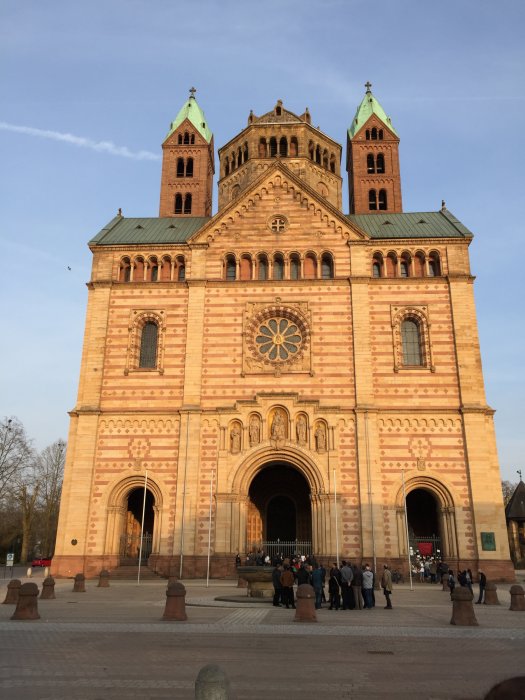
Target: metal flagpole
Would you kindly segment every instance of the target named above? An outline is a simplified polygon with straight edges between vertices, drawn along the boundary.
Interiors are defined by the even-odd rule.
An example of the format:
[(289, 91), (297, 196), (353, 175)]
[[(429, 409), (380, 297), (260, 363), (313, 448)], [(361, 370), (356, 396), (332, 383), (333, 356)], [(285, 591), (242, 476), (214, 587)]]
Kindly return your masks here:
[(336, 558), (337, 566), (339, 569), (339, 532), (338, 519), (337, 498), (336, 475), (336, 471), (337, 470), (333, 469), (334, 481), (334, 500), (335, 522), (336, 546)]
[(410, 554), (409, 533), (407, 511), (406, 496), (404, 476), (404, 470), (402, 470), (402, 482), (404, 505), (404, 509), (405, 523), (406, 533), (407, 551), (409, 572), (410, 582), (410, 588), (412, 592), (413, 590), (412, 569), (411, 565)]
[(211, 545), (211, 537), (212, 515), (212, 506), (213, 490), (214, 474), (214, 470), (212, 470), (210, 486), (210, 492), (209, 515), (209, 520), (208, 547), (207, 572), (206, 587), (209, 587), (210, 561)]
[(144, 492), (143, 501), (141, 531), (139, 554), (138, 572), (137, 579), (137, 585), (141, 584), (140, 583), (140, 579), (142, 556), (143, 544), (144, 526), (145, 512), (147, 489), (148, 472), (146, 468), (145, 473)]

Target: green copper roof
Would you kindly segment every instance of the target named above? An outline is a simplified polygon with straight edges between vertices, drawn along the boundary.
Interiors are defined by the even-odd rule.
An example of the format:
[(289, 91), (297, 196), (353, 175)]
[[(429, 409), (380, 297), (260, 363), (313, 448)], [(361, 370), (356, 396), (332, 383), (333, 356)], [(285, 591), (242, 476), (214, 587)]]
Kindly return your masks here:
[(171, 124), (167, 137), (171, 134), (182, 124), (185, 119), (188, 119), (197, 130), (205, 139), (209, 144), (212, 138), (212, 133), (208, 126), (205, 116), (198, 104), (193, 94), (192, 93), (188, 99), (179, 111), (175, 119)]
[(390, 119), (386, 114), (382, 107), (373, 95), (369, 87), (370, 83), (367, 83), (367, 91), (362, 101), (357, 110), (351, 125), (348, 131), (349, 136), (352, 138), (363, 126), (370, 117), (374, 114), (397, 136), (398, 135), (392, 124)]
[(472, 238), (473, 234), (450, 212), (446, 209), (435, 212), (387, 213), (347, 215), (347, 219), (356, 225), (373, 239), (422, 238)]
[(122, 216), (116, 216), (88, 243), (92, 245), (174, 244), (186, 242), (191, 236), (208, 222), (211, 217), (188, 217), (174, 218), (170, 217), (158, 218), (126, 218)]

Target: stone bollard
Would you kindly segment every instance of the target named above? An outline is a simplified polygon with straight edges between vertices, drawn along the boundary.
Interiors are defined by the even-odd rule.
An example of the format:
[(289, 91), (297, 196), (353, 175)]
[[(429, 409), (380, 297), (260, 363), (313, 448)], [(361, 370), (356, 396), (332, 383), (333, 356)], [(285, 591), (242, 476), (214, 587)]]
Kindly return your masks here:
[(54, 599), (56, 598), (54, 589), (55, 585), (55, 581), (53, 577), (46, 577), (43, 582), (42, 592), (41, 593), (40, 598), (44, 600)]
[(38, 595), (39, 591), (37, 583), (24, 583), (20, 588), (18, 602), (14, 613), (11, 617), (11, 620), (35, 620), (40, 619), (40, 615), (38, 613)]
[(491, 582), (486, 583), (485, 591), (484, 604), (489, 605), (500, 605), (497, 593), (497, 585)]
[(477, 626), (478, 622), (475, 616), (473, 605), (473, 597), (471, 591), (466, 587), (459, 586), (455, 588), (452, 594), (453, 608), (450, 624), (461, 626)]
[(303, 622), (317, 622), (317, 617), (315, 607), (315, 592), (313, 587), (308, 584), (302, 584), (297, 587), (296, 606), (296, 612), (294, 621)]
[(18, 601), (20, 587), (22, 586), (21, 581), (17, 579), (12, 579), (8, 584), (6, 596), (5, 601), (4, 599), (3, 604), (12, 604), (16, 605)]
[(86, 592), (85, 587), (85, 578), (84, 574), (80, 573), (76, 575), (75, 576), (74, 583), (73, 592), (79, 593), (80, 592)]
[(185, 609), (185, 600), (186, 590), (183, 584), (176, 581), (168, 585), (166, 592), (166, 602), (164, 614), (162, 620), (186, 621), (187, 617)]
[(99, 577), (99, 581), (97, 585), (97, 587), (110, 587), (110, 573), (109, 571), (104, 569), (100, 571)]
[(218, 665), (210, 664), (203, 667), (198, 674), (195, 683), (195, 700), (228, 700), (230, 697), (230, 687), (229, 680), (224, 671)]
[(525, 593), (523, 587), (520, 585), (513, 585), (510, 589), (511, 600), (510, 609), (512, 611), (525, 611)]

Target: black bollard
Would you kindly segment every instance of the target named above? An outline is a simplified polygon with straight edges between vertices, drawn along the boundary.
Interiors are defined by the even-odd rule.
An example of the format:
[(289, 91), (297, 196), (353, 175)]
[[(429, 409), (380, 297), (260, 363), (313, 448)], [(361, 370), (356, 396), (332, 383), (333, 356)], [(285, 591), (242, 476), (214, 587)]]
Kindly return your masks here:
[(56, 599), (54, 588), (55, 586), (55, 582), (54, 578), (49, 576), (49, 577), (45, 578), (43, 582), (42, 592), (41, 593), (40, 598), (44, 600), (47, 599)]
[(38, 585), (34, 583), (25, 583), (20, 587), (18, 602), (14, 613), (11, 617), (11, 620), (36, 620), (41, 618), (38, 612), (38, 594), (39, 592)]
[(4, 599), (3, 604), (12, 604), (16, 605), (18, 601), (20, 587), (22, 586), (21, 581), (17, 579), (12, 579), (8, 584), (6, 596), (5, 601)]
[(85, 592), (85, 578), (84, 574), (80, 573), (76, 575), (75, 576), (74, 583), (73, 592), (79, 593), (80, 592)]

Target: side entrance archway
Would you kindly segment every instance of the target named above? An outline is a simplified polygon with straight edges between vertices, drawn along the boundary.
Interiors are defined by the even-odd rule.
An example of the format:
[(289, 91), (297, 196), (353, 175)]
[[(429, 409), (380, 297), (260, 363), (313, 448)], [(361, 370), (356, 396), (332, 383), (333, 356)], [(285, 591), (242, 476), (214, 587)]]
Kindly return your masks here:
[(423, 488), (416, 488), (407, 494), (406, 500), (409, 535), (409, 543), (415, 556), (419, 553), (422, 557), (442, 555), (440, 515), (439, 503), (432, 492)]
[(307, 553), (311, 552), (312, 534), (312, 517), (309, 485), (304, 476), (292, 465), (283, 461), (275, 461), (267, 464), (258, 472), (251, 482), (248, 493), (249, 499), (247, 518), (247, 547), (253, 551), (262, 548), (271, 555), (280, 551), (288, 555), (296, 552)]
[[(143, 561), (147, 561), (152, 551), (152, 540), (155, 522), (154, 509), (154, 495), (147, 489), (144, 505), (144, 488), (135, 488), (128, 493), (127, 500), (126, 514), (123, 524), (123, 531), (121, 535), (119, 552), (120, 560), (120, 565), (133, 564), (138, 563), (140, 553)], [(141, 536), (143, 511), (144, 509), (144, 526), (141, 548)]]

